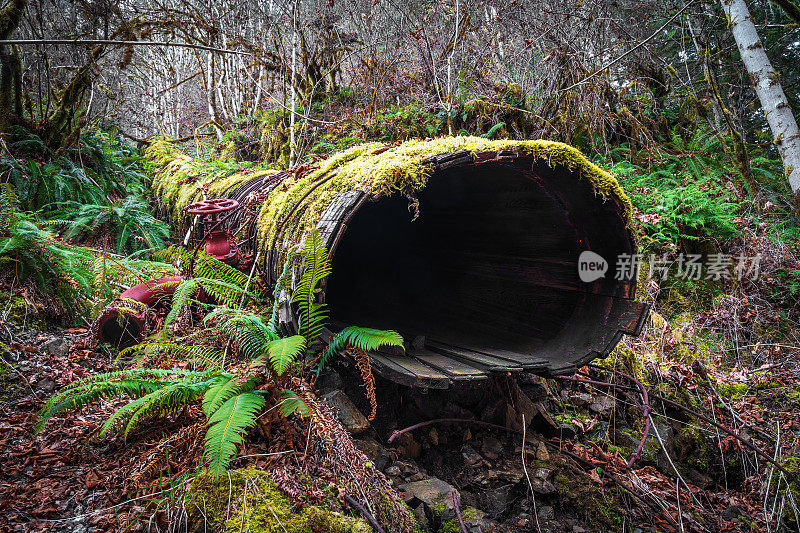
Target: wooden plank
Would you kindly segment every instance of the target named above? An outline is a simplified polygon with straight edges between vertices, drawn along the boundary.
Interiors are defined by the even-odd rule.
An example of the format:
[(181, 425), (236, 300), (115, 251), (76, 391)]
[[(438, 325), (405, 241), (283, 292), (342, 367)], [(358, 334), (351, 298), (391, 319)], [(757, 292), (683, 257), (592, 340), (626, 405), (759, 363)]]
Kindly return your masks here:
[(479, 367), (491, 372), (520, 372), (524, 369), (518, 364), (505, 359), (498, 358), (478, 352), (473, 351), (466, 348), (451, 345), (433, 340), (426, 340), (426, 347), (432, 350)]
[(489, 355), (509, 360), (518, 364), (527, 370), (539, 370), (547, 368), (550, 362), (544, 358), (522, 353), (482, 346), (470, 346), (469, 349)]
[(476, 368), (458, 360), (453, 359), (439, 353), (423, 349), (414, 349), (408, 353), (425, 364), (446, 374), (454, 381), (471, 380), (485, 380), (489, 378), (485, 370)]
[(403, 385), (439, 389), (447, 389), (451, 382), (449, 376), (417, 360), (402, 356), (388, 356), (370, 351), (369, 355), (375, 371), (380, 375), (390, 380)]

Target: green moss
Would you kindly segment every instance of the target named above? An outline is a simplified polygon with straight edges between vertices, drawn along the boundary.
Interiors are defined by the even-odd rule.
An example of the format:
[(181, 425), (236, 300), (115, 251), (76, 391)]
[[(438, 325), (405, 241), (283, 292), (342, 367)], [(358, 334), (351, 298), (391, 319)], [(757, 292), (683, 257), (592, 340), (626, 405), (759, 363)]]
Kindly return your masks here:
[(610, 369), (615, 368), (619, 368), (624, 372), (636, 378), (644, 384), (648, 383), (647, 375), (642, 357), (625, 344), (619, 343), (610, 353), (607, 357), (598, 361), (599, 365)]
[(32, 309), (27, 304), (24, 299), (8, 291), (0, 291), (0, 318), (16, 325), (21, 325), (26, 324), (30, 326), (35, 321), (36, 317), (32, 312)]
[(737, 400), (743, 398), (748, 392), (750, 387), (747, 383), (725, 382), (717, 385), (717, 390), (721, 396), (733, 400)]
[(272, 174), (279, 171), (254, 166), (247, 163), (220, 161), (207, 162), (193, 158), (175, 147), (167, 138), (162, 137), (152, 140), (143, 152), (153, 180), (153, 187), (162, 204), (167, 207), (171, 217), (177, 221), (182, 215), (182, 211), (191, 203), (202, 199), (204, 189), (207, 198), (223, 197), (251, 180), (260, 176)]
[[(462, 530), (457, 517), (450, 520), (442, 522), (442, 523), (438, 530), (438, 533), (461, 533)], [(478, 511), (472, 506), (462, 510), (462, 518), (465, 523), (471, 520), (479, 519)]]
[(228, 533), (247, 531), (255, 533), (368, 533), (372, 531), (371, 527), (362, 520), (341, 514), (335, 499), (329, 502), (325, 508), (316, 506), (307, 507), (298, 512), (294, 511), (289, 501), (272, 482), (269, 473), (253, 468), (230, 471), (215, 482), (206, 472), (198, 475), (192, 483), (186, 498), (186, 508), (194, 531), (222, 531)]
[(800, 505), (800, 454), (792, 454), (778, 460), (778, 463), (785, 469), (792, 474), (793, 480), (786, 479), (786, 476), (777, 470), (773, 471), (773, 476), (771, 481), (771, 485), (778, 495), (783, 494), (787, 500), (783, 506), (783, 510), (782, 520), (786, 527), (785, 531), (796, 531), (800, 525), (794, 512), (794, 508), (789, 501), (790, 496), (796, 505)]
[(557, 459), (564, 462), (566, 466), (556, 466), (553, 482), (560, 495), (554, 502), (567, 513), (576, 516), (583, 515), (586, 520), (591, 522), (599, 531), (610, 532), (620, 532), (625, 531), (625, 506), (618, 491), (610, 486), (601, 486), (590, 480), (586, 475), (577, 472), (567, 464), (565, 459)]
[[(259, 217), (259, 237), (262, 247), (270, 247), (280, 226), (282, 233), (281, 241), (299, 242), (303, 234), (315, 227), (323, 211), (337, 195), (354, 190), (368, 190), (380, 196), (399, 194), (408, 198), (412, 209), (417, 207), (416, 194), (426, 186), (431, 170), (424, 161), (434, 155), (465, 151), (474, 154), (510, 150), (545, 161), (552, 166), (560, 166), (579, 173), (582, 179), (589, 180), (597, 194), (605, 201), (616, 201), (620, 206), (626, 222), (630, 228), (632, 207), (629, 199), (613, 177), (591, 163), (576, 149), (561, 143), (537, 140), (533, 141), (489, 140), (477, 137), (444, 137), (428, 141), (412, 140), (391, 148), (381, 143), (369, 143), (353, 147), (337, 154), (322, 162), (314, 172), (293, 181), (287, 180), (285, 187), (271, 193), (263, 205)], [(318, 182), (323, 179), (330, 179), (321, 186)], [(298, 201), (305, 197), (303, 203), (295, 208)]]

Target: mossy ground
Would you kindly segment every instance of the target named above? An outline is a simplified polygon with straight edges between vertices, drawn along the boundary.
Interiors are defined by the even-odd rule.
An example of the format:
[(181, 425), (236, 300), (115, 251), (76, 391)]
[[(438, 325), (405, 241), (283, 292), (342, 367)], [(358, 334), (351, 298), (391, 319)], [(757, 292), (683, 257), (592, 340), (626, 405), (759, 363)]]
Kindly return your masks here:
[(216, 531), (230, 533), (249, 531), (253, 533), (371, 533), (371, 528), (364, 520), (344, 515), (335, 499), (331, 499), (323, 506), (311, 506), (295, 511), (286, 497), (273, 483), (269, 473), (253, 468), (229, 471), (215, 482), (209, 474), (201, 472), (192, 483), (186, 498), (186, 507), (193, 531)]
[(568, 514), (581, 515), (597, 529), (591, 530), (611, 533), (625, 531), (626, 504), (616, 488), (612, 485), (599, 485), (591, 481), (586, 475), (575, 470), (565, 458), (557, 456), (552, 461), (539, 461), (538, 467), (551, 469), (555, 471), (553, 483), (558, 491), (558, 497), (555, 504), (563, 511)]

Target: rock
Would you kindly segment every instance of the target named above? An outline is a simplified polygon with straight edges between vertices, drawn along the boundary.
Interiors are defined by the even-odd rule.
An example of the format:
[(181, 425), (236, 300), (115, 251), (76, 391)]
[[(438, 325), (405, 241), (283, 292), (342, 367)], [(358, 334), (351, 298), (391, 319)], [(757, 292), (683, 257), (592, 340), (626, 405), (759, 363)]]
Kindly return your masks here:
[(391, 457), (388, 451), (374, 439), (368, 437), (361, 439), (353, 439), (354, 444), (372, 461), (376, 469), (383, 471), (391, 462)]
[(324, 395), (337, 390), (344, 390), (344, 383), (342, 378), (338, 372), (326, 366), (322, 371), (316, 381), (316, 385), (318, 390), (321, 395)]
[(41, 379), (36, 383), (36, 387), (46, 393), (52, 392), (55, 388), (55, 382), (49, 378), (46, 377)]
[(527, 373), (518, 374), (516, 381), (519, 388), (527, 397), (533, 401), (537, 401), (547, 397), (548, 395), (548, 390), (545, 379), (540, 376)]
[(589, 407), (590, 411), (594, 412), (603, 417), (610, 417), (614, 410), (616, 402), (614, 398), (610, 396), (599, 395)]
[(555, 517), (554, 509), (550, 506), (542, 506), (537, 509), (537, 515), (540, 520), (553, 520)]
[(590, 405), (594, 403), (595, 399), (591, 394), (585, 393), (577, 393), (568, 396), (571, 402), (579, 406)]
[(335, 411), (339, 420), (346, 429), (353, 434), (357, 434), (366, 430), (370, 424), (366, 418), (356, 407), (343, 391), (337, 390), (324, 395), (323, 398), (328, 405)]
[(552, 476), (552, 470), (543, 468), (537, 468), (532, 473), (531, 479), (530, 479), (533, 490), (539, 494), (546, 495), (555, 494), (557, 490), (553, 483), (549, 480)]
[(402, 472), (399, 466), (395, 465), (390, 465), (385, 471), (386, 475), (390, 476), (397, 477), (401, 476)]
[(399, 449), (402, 454), (413, 459), (419, 457), (421, 450), (420, 444), (416, 441), (411, 433), (403, 433), (399, 439)]
[(487, 458), (492, 460), (496, 459), (503, 453), (504, 449), (502, 445), (499, 440), (493, 437), (485, 437), (482, 442), (481, 449), (482, 454)]
[[(495, 524), (485, 518), (486, 513), (473, 507), (466, 507), (461, 509), (462, 516), (467, 533), (489, 533), (495, 531), (499, 531)], [(440, 528), (440, 531), (462, 531), (457, 519), (457, 517), (444, 527)], [(453, 527), (449, 527), (451, 523)]]
[(55, 356), (60, 357), (65, 355), (67, 351), (67, 346), (65, 341), (63, 337), (54, 337), (42, 345), (42, 351), (51, 355)]
[(555, 431), (555, 436), (558, 436), (562, 439), (570, 439), (574, 438), (577, 434), (577, 429), (572, 424), (566, 423), (559, 423)]
[(586, 533), (586, 531), (583, 527), (576, 525), (574, 527), (573, 525), (572, 532), (575, 533)]
[(701, 472), (693, 468), (688, 471), (688, 478), (691, 483), (700, 487), (704, 489), (711, 489), (715, 484), (713, 478), (709, 475), (705, 473)]
[(473, 482), (482, 486), (495, 486), (501, 484), (508, 484), (517, 485), (524, 477), (524, 473), (521, 468), (517, 468), (512, 466), (505, 467), (507, 468), (493, 469), (481, 472), (474, 478)]
[(513, 486), (509, 485), (504, 485), (482, 491), (476, 494), (476, 498), (480, 507), (486, 510), (490, 516), (497, 517), (503, 515), (510, 506), (512, 502), (512, 494)]
[(420, 471), (418, 466), (414, 463), (409, 461), (399, 461), (395, 463), (400, 469), (402, 475), (407, 476), (411, 476), (416, 474)]
[[(528, 433), (538, 432), (548, 437), (555, 436), (561, 436), (561, 429), (559, 425), (549, 414), (540, 402), (534, 402), (525, 394), (515, 382), (512, 381), (511, 394), (515, 407), (506, 406), (506, 425), (520, 432), (523, 428), (523, 417), (524, 415), (525, 428)], [(566, 438), (565, 434), (562, 438)]]
[(456, 517), (452, 495), (455, 490), (452, 486), (438, 478), (429, 478), (424, 480), (408, 483), (397, 488), (404, 494), (404, 498), (409, 497), (411, 502), (417, 501), (425, 506), (426, 515), (435, 523), (450, 520)]
[(739, 505), (733, 505), (722, 511), (721, 516), (722, 519), (729, 522), (738, 522), (742, 521), (742, 518), (750, 518), (742, 509)]
[(429, 433), (429, 437), (430, 441), (433, 446), (438, 446), (439, 442), (439, 437), (438, 432), (435, 427), (430, 429)]
[(550, 461), (550, 456), (546, 446), (543, 442), (540, 442), (536, 450), (536, 459), (540, 461)]
[(462, 456), (465, 460), (466, 464), (472, 467), (476, 467), (482, 465), (484, 461), (483, 457), (479, 454), (468, 443), (462, 447), (461, 452)]
[(423, 528), (423, 530), (428, 531), (430, 526), (425, 511), (425, 507), (423, 503), (419, 503), (416, 507), (413, 508), (413, 513), (419, 523)]

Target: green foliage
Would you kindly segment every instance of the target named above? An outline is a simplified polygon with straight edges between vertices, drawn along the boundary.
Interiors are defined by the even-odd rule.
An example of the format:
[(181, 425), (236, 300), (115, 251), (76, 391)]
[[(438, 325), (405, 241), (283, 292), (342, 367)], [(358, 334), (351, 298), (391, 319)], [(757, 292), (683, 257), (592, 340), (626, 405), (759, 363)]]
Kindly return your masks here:
[(503, 122), (499, 122), (501, 123), (496, 124), (489, 129), (489, 131), (484, 134), (480, 135), (481, 138), (492, 139), (496, 132), (503, 128), (506, 124)]
[(92, 291), (92, 265), (96, 255), (87, 249), (63, 245), (56, 241), (52, 233), (39, 227), (32, 217), (15, 209), (16, 198), (14, 189), (9, 184), (0, 184), (0, 269), (12, 273), (18, 281), (32, 280), (43, 293), (53, 295), (61, 299), (65, 307), (81, 308)]
[(152, 361), (167, 358), (175, 358), (199, 364), (203, 366), (219, 367), (223, 357), (223, 352), (216, 346), (209, 344), (189, 344), (190, 339), (185, 337), (176, 341), (158, 341), (152, 340), (145, 343), (137, 344), (124, 349), (118, 355), (118, 360), (126, 360), (130, 357), (130, 361), (141, 367), (146, 365)]
[(276, 374), (280, 376), (286, 372), (299, 356), (304, 353), (306, 346), (306, 338), (300, 335), (292, 336), (272, 341), (266, 345), (267, 355), (270, 363)]
[[(739, 234), (734, 221), (739, 212), (741, 201), (726, 183), (727, 178), (736, 172), (730, 158), (724, 151), (717, 136), (700, 128), (686, 143), (678, 134), (673, 136), (670, 148), (676, 150), (677, 154), (661, 153), (660, 160), (652, 161), (648, 169), (623, 160), (615, 164), (611, 170), (623, 186), (635, 207), (644, 214), (640, 218), (643, 228), (642, 243), (644, 247), (657, 250), (674, 245), (681, 239), (694, 241), (706, 238), (725, 239)], [(612, 151), (612, 156), (630, 157), (629, 153), (622, 150)]]
[(242, 442), (247, 429), (255, 424), (256, 415), (265, 406), (265, 399), (261, 394), (254, 392), (245, 392), (232, 397), (225, 401), (208, 420), (209, 427), (205, 440), (205, 458), (210, 461), (209, 470), (212, 476), (216, 479), (224, 472), (236, 452), (236, 446)]
[[(194, 265), (195, 276), (181, 282), (173, 294), (171, 308), (164, 322), (161, 334), (162, 339), (166, 339), (170, 326), (185, 308), (194, 303), (201, 303), (198, 299), (201, 291), (212, 296), (218, 302), (226, 307), (211, 315), (208, 319), (224, 316), (223, 325), (237, 319), (235, 308), (243, 304), (256, 302), (261, 299), (258, 283), (253, 281), (248, 285), (247, 275), (217, 260), (205, 252), (200, 250), (193, 252), (173, 247), (156, 253), (156, 255), (167, 260), (176, 260), (185, 265)], [(238, 320), (247, 320), (247, 315), (238, 314)], [(262, 321), (265, 336), (269, 333)], [(157, 285), (153, 290), (159, 290)]]
[(296, 392), (286, 389), (284, 389), (280, 394), (280, 410), (283, 416), (289, 417), (293, 414), (297, 414), (303, 417), (309, 416), (311, 413), (307, 404), (298, 396)]
[[(170, 414), (200, 398), (207, 423), (204, 458), (209, 462), (209, 472), (216, 479), (226, 470), (247, 432), (254, 424), (272, 391), (283, 415), (311, 416), (314, 412), (298, 393), (286, 388), (292, 381), (290, 371), (306, 352), (310, 336), (318, 336), (327, 317), (324, 307), (316, 302), (320, 283), (330, 272), (328, 255), (319, 233), (313, 232), (301, 248), (305, 269), (297, 288), (295, 301), (300, 309), (302, 334), (280, 338), (262, 314), (238, 306), (247, 280), (240, 273), (230, 271), (227, 266), (203, 256), (197, 261), (198, 268), (211, 277), (192, 278), (181, 282), (173, 297), (173, 307), (165, 321), (164, 338), (180, 307), (187, 306), (201, 288), (212, 293), (223, 302), (204, 318), (204, 325), (212, 332), (200, 331), (175, 340), (155, 339), (122, 351), (120, 357), (132, 356), (142, 361), (179, 356), (202, 363), (209, 370), (158, 370), (139, 368), (92, 376), (68, 385), (52, 397), (38, 415), (37, 432), (55, 415), (106, 399), (126, 396), (131, 399), (108, 417), (99, 431), (100, 438), (119, 431), (125, 438), (148, 417)], [(396, 332), (350, 327), (339, 333), (322, 356), (320, 367), (332, 354), (350, 345), (364, 351), (388, 345), (402, 345), (402, 339)], [(190, 256), (171, 249), (161, 255), (188, 260)], [(230, 293), (219, 292), (219, 287), (225, 287)], [(362, 373), (369, 368), (359, 363)]]
[(328, 254), (321, 237), (318, 231), (314, 230), (308, 234), (302, 246), (301, 251), (303, 258), (303, 273), (296, 287), (291, 301), (296, 304), (300, 315), (299, 322), (299, 333), (305, 337), (309, 346), (313, 344), (321, 333), (328, 316), (328, 312), (326, 304), (318, 302), (318, 295), (321, 290), (320, 283), (331, 271)]
[[(188, 250), (178, 247), (171, 247), (155, 253), (156, 257), (160, 258), (166, 261), (178, 262), (185, 267), (192, 267), (192, 273), (198, 281), (200, 287), (212, 294), (217, 300), (226, 305), (233, 306), (246, 305), (260, 301), (262, 297), (261, 292), (260, 281), (256, 276), (247, 284), (248, 276), (236, 269), (216, 259), (203, 250)], [(247, 292), (243, 289), (247, 286)]]
[(134, 195), (143, 199), (146, 193), (146, 178), (140, 169), (140, 157), (136, 148), (119, 138), (114, 129), (106, 130), (93, 129), (82, 134), (79, 143), (59, 156), (46, 147), (41, 138), (19, 126), (11, 127), (13, 135), (11, 142), (0, 153), (0, 180), (11, 184), (18, 190), (17, 207), (25, 211), (36, 211), (45, 207), (66, 202), (102, 205), (109, 196), (123, 196)]
[[(71, 410), (75, 410), (103, 399), (117, 398), (125, 394), (134, 399), (135, 405), (131, 407), (125, 406), (125, 411), (118, 416), (113, 417), (113, 423), (109, 425), (110, 418), (101, 431), (106, 434), (122, 420), (128, 420), (125, 430), (126, 435), (144, 414), (153, 414), (184, 405), (195, 398), (201, 391), (208, 387), (215, 376), (209, 372), (198, 372), (175, 369), (168, 370), (135, 368), (128, 370), (93, 375), (66, 386), (48, 400), (44, 407), (38, 412), (35, 427), (35, 433), (39, 433), (53, 416)], [(152, 395), (163, 389), (169, 389), (164, 394)], [(144, 398), (148, 400), (137, 401)]]
[(248, 359), (254, 360), (265, 353), (265, 349), (270, 343), (279, 339), (272, 329), (264, 322), (264, 317), (242, 309), (219, 306), (203, 320), (208, 325), (214, 318), (219, 320), (218, 324), (224, 334), (234, 341), (241, 355)]
[(98, 204), (84, 204), (73, 201), (62, 202), (58, 209), (48, 215), (64, 222), (66, 226), (63, 232), (63, 238), (70, 239), (92, 236), (104, 231), (112, 233), (115, 237), (116, 249), (119, 253), (134, 252), (144, 250), (157, 250), (163, 248), (169, 236), (169, 226), (154, 218), (150, 213), (150, 205), (143, 199), (135, 195), (130, 195), (113, 202), (105, 200)]
[(381, 347), (386, 346), (403, 346), (403, 339), (401, 335), (394, 331), (390, 330), (382, 330), (352, 326), (346, 327), (335, 336), (319, 358), (316, 369), (317, 375), (323, 369), (329, 358), (333, 355), (342, 351), (348, 346), (352, 346), (364, 351), (376, 350)]

